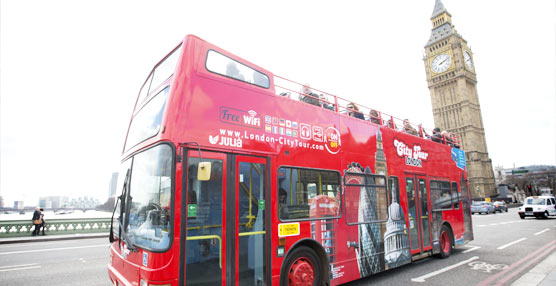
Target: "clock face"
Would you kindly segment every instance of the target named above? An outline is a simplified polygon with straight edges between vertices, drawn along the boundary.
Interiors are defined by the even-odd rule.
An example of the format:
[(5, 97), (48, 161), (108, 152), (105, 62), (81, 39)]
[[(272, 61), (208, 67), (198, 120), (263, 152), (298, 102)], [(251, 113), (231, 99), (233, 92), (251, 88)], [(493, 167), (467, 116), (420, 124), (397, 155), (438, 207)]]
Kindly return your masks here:
[(432, 70), (436, 73), (440, 73), (445, 71), (450, 67), (451, 63), (451, 59), (450, 55), (446, 54), (440, 54), (434, 58), (431, 64)]
[(473, 68), (473, 65), (470, 53), (467, 51), (465, 51), (464, 54), (464, 61), (468, 68), (471, 69)]

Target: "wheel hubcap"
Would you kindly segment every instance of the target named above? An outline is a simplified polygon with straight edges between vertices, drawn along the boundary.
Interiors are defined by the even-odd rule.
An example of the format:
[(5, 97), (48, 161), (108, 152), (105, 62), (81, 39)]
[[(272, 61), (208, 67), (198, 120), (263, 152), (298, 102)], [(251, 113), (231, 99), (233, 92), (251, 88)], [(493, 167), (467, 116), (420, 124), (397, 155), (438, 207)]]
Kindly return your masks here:
[(314, 270), (312, 264), (305, 258), (298, 258), (292, 265), (289, 272), (289, 285), (302, 286), (306, 286), (313, 285), (314, 279)]
[(443, 231), (441, 235), (441, 246), (442, 250), (444, 253), (448, 253), (450, 249), (450, 243), (449, 238), (447, 232)]

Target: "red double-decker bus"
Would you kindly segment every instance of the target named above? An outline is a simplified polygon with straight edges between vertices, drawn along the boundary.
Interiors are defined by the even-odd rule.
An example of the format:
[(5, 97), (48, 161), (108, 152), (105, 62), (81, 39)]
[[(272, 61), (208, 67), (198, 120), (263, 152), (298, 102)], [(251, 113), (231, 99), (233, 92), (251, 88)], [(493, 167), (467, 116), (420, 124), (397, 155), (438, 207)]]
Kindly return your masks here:
[(133, 112), (123, 151), (119, 182), (121, 193), (117, 201), (111, 234), (109, 277), (114, 285), (337, 285), (400, 266), (430, 255), (448, 257), (454, 248), (473, 239), (464, 152), (457, 145), (456, 140), (351, 102), (340, 97), (283, 78), (194, 36), (187, 36), (182, 43), (154, 67), (140, 91)]

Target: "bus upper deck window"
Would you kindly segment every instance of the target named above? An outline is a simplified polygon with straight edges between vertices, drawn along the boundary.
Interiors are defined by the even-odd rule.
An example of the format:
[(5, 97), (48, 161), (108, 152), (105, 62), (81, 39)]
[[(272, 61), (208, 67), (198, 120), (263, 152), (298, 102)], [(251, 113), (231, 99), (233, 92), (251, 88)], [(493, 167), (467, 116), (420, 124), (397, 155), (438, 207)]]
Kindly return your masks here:
[(207, 70), (218, 74), (264, 88), (270, 88), (269, 76), (243, 64), (217, 52), (213, 50), (209, 50), (207, 54), (206, 65)]

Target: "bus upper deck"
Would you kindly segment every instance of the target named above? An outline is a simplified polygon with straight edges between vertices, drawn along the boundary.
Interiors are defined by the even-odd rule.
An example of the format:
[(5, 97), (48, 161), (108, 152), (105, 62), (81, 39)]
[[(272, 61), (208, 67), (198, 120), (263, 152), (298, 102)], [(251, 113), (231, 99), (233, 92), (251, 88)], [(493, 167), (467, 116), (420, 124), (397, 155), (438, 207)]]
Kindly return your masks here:
[[(251, 98), (256, 101), (256, 96), (270, 96), (275, 97), (276, 102), (298, 102), (306, 105), (304, 109), (310, 114), (327, 114), (323, 117), (330, 117), (329, 112), (357, 119), (370, 125), (386, 127), (392, 130), (409, 134), (414, 136), (459, 148), (458, 135), (436, 129), (428, 129), (392, 115), (373, 109), (338, 96), (279, 76), (194, 36), (188, 35), (182, 43), (154, 67), (141, 89), (135, 106), (124, 151), (128, 151), (139, 142), (153, 134), (146, 134), (145, 127), (149, 127), (151, 133), (156, 129), (161, 127), (166, 101), (171, 88), (178, 88), (186, 86), (183, 80), (214, 80), (242, 88), (249, 93), (258, 94)], [(282, 126), (280, 122), (272, 122), (272, 119), (258, 117), (255, 110), (227, 110), (221, 107), (219, 117), (221, 121), (228, 121), (243, 126), (261, 128), (269, 128), (270, 124)], [(187, 62), (180, 58), (182, 52), (199, 59), (206, 59), (199, 61)], [(284, 135), (291, 126), (284, 126), (284, 132), (280, 127), (268, 133)], [(206, 100), (189, 107), (190, 111), (208, 106)], [(166, 120), (178, 121), (180, 115), (174, 114), (170, 111)], [(174, 76), (174, 71), (180, 74), (173, 87), (168, 87)], [(186, 100), (181, 96), (173, 100), (178, 100), (178, 105), (183, 105)], [(181, 89), (178, 94), (193, 93)], [(197, 73), (198, 77), (194, 77), (191, 73)]]

